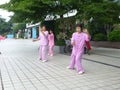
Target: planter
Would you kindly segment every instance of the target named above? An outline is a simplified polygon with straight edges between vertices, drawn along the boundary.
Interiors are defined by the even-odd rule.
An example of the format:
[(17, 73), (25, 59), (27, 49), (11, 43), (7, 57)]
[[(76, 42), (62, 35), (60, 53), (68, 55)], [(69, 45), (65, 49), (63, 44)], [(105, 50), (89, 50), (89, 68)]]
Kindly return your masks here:
[(114, 42), (102, 41), (91, 41), (90, 44), (91, 42), (91, 46), (100, 47), (112, 48), (116, 48), (120, 49), (120, 42)]
[(65, 41), (61, 39), (60, 40), (56, 40), (55, 42), (56, 48), (58, 53), (63, 53), (61, 54), (65, 53)]
[(61, 53), (61, 54), (65, 53), (64, 50), (65, 46), (55, 46), (56, 51), (57, 53)]
[(59, 53), (65, 53), (65, 51), (64, 50), (65, 46), (59, 46)]

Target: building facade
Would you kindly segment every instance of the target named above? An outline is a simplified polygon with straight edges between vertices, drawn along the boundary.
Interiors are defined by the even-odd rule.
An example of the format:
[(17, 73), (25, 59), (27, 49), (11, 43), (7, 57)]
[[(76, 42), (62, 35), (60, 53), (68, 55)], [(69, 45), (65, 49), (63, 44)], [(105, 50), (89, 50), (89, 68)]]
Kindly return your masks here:
[(36, 39), (39, 35), (39, 29), (40, 23), (33, 24), (30, 23), (26, 24), (25, 34), (27, 35), (25, 35), (27, 39), (28, 37), (28, 39), (31, 38)]

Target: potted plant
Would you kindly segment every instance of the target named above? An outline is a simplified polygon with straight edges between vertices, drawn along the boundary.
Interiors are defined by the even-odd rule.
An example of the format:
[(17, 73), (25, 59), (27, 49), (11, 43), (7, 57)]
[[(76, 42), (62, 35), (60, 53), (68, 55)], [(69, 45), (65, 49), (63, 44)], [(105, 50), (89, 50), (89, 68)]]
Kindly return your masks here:
[(65, 37), (67, 37), (67, 35), (63, 32), (59, 32), (59, 34), (57, 36), (57, 40), (55, 41), (55, 45), (59, 47), (59, 53), (64, 53), (65, 43)]

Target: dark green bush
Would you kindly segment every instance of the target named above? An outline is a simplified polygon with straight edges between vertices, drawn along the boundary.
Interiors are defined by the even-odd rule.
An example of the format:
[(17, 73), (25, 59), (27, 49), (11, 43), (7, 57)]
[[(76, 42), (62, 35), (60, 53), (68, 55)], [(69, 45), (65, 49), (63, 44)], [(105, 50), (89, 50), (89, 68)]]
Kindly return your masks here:
[(65, 46), (65, 41), (63, 40), (55, 40), (55, 45), (58, 46)]
[(97, 33), (99, 34), (95, 34), (94, 37), (94, 41), (106, 41), (107, 40), (107, 36), (101, 33)]
[(113, 31), (109, 33), (108, 38), (109, 41), (114, 42), (120, 42), (120, 30), (113, 30)]

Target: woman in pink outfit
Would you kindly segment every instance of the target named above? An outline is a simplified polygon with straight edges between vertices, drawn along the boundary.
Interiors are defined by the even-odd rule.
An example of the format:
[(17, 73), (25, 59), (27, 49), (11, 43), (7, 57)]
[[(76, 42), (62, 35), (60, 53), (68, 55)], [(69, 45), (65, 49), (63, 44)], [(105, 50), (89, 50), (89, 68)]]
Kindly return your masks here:
[(78, 24), (76, 26), (76, 31), (77, 32), (73, 33), (71, 41), (71, 43), (73, 46), (73, 48), (71, 56), (71, 62), (69, 66), (66, 68), (70, 69), (74, 69), (75, 64), (76, 65), (76, 69), (79, 75), (80, 74), (84, 73), (84, 70), (82, 66), (82, 57), (84, 50), (84, 46), (86, 41), (89, 41), (88, 35), (82, 32), (82, 25)]
[(48, 37), (49, 43), (49, 50), (48, 55), (53, 56), (54, 52), (53, 50), (54, 46), (54, 35), (52, 30), (50, 30), (50, 33)]
[(47, 53), (48, 39), (48, 31), (46, 31), (46, 27), (44, 26), (43, 25), (40, 31), (40, 34), (38, 38), (38, 39), (32, 41), (36, 41), (40, 40), (40, 44), (39, 53), (39, 60), (43, 60), (41, 61), (45, 62), (47, 61), (46, 55), (47, 57), (46, 53)]

